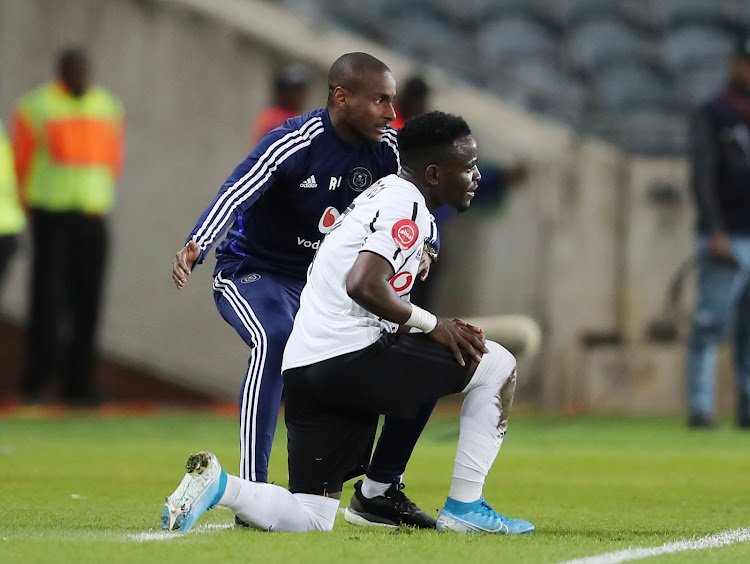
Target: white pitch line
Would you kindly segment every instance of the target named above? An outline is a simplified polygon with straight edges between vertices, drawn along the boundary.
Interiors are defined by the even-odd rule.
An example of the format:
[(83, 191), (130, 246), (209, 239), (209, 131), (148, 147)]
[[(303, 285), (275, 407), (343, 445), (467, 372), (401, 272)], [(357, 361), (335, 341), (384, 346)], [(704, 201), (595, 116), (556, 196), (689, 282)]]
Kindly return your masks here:
[(157, 541), (168, 541), (183, 537), (187, 534), (191, 534), (205, 532), (213, 530), (229, 529), (235, 526), (232, 524), (207, 524), (195, 528), (191, 532), (186, 533), (163, 531), (151, 531), (128, 535), (128, 540), (132, 540), (140, 542)]
[(623, 550), (570, 560), (560, 564), (614, 564), (647, 558), (660, 555), (691, 550), (702, 550), (721, 547), (743, 542), (750, 541), (750, 529), (734, 529), (704, 537), (674, 542), (655, 547), (639, 548), (633, 547)]

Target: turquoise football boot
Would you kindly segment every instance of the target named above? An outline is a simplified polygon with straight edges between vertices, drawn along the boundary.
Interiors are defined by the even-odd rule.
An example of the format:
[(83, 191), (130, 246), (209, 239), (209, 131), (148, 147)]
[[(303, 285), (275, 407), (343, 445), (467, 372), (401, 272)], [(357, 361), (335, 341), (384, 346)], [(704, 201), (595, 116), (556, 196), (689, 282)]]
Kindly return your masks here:
[(526, 534), (535, 531), (535, 526), (531, 523), (521, 519), (513, 519), (497, 513), (481, 496), (476, 502), (465, 503), (459, 502), (449, 497), (446, 502), (438, 517), (436, 527), (438, 531), (448, 531), (466, 533), (513, 534)]
[(189, 456), (186, 466), (187, 472), (173, 494), (166, 498), (162, 518), (162, 530), (187, 532), (206, 511), (214, 507), (221, 498), (226, 488), (227, 477), (215, 455), (209, 452), (201, 452)]

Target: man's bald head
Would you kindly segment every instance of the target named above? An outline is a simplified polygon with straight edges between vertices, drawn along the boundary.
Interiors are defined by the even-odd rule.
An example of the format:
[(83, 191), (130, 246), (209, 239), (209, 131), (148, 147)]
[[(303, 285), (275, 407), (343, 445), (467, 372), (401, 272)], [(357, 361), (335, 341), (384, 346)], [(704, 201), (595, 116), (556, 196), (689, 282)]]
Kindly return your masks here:
[(330, 67), (328, 75), (328, 105), (333, 105), (333, 94), (338, 86), (351, 92), (356, 93), (366, 86), (368, 77), (374, 74), (391, 73), (390, 69), (380, 60), (364, 52), (352, 52), (339, 57)]

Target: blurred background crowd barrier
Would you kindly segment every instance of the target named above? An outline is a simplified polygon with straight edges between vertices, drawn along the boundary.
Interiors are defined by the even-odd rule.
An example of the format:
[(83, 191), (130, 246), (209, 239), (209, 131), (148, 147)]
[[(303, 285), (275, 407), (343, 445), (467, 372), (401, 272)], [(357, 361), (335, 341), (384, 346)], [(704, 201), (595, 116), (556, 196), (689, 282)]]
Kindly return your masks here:
[[(480, 142), (480, 164), (525, 161), (530, 173), (499, 212), (473, 211), (455, 218), (443, 231), (442, 271), (435, 294), (436, 313), (460, 316), (526, 315), (535, 320), (543, 332), (538, 354), (520, 361), (519, 401), (557, 410), (680, 412), (684, 411), (684, 318), (670, 331), (652, 330), (663, 317), (666, 289), (691, 251), (693, 212), (684, 157), (687, 108), (721, 86), (731, 46), (725, 39), (750, 11), (747, 2), (650, 1), (394, 1), (124, 0), (0, 0), (0, 116), (7, 123), (21, 93), (49, 78), (57, 51), (72, 43), (84, 45), (92, 59), (94, 79), (119, 97), (126, 108), (127, 159), (112, 217), (112, 262), (103, 323), (102, 354), (130, 368), (217, 399), (233, 400), (246, 360), (244, 345), (216, 313), (210, 296), (213, 255), (179, 295), (170, 279), (171, 260), (195, 220), (230, 171), (245, 156), (252, 119), (268, 102), (274, 72), (289, 61), (302, 61), (312, 70), (309, 109), (325, 105), (325, 71), (343, 52), (367, 51), (388, 63), (398, 81), (418, 71), (431, 83), (433, 107), (465, 116)], [(2, 300), (3, 314), (13, 328), (24, 326), (28, 256), (27, 247), (17, 257)], [(720, 412), (728, 410), (732, 401), (729, 371), (719, 369)], [(688, 283), (678, 308), (689, 311), (692, 285)]]

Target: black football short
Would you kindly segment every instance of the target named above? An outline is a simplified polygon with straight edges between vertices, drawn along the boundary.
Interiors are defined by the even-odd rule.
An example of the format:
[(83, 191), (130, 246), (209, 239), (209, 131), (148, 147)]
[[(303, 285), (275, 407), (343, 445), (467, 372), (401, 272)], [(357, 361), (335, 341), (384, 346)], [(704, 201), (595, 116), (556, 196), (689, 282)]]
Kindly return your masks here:
[(419, 333), (407, 334), (385, 334), (375, 343), (364, 349), (307, 366), (287, 370), (284, 374), (286, 400), (285, 412), (288, 440), (290, 490), (294, 493), (322, 494), (341, 491), (343, 482), (365, 472), (371, 456), (379, 414), (412, 418), (421, 407), (442, 397), (461, 391), (468, 382), (471, 359), (464, 354), (466, 366), (459, 365), (450, 349)]

